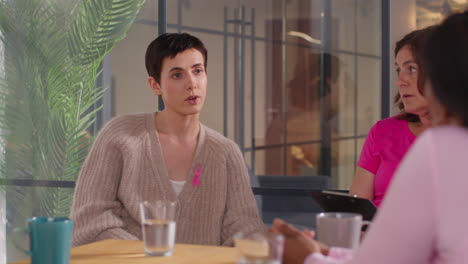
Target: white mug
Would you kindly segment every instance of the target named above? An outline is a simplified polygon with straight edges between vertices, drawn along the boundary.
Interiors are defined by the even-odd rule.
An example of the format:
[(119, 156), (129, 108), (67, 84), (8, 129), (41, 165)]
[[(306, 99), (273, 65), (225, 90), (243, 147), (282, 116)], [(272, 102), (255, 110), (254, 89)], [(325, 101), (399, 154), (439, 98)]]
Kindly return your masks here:
[(370, 225), (370, 222), (361, 220), (363, 215), (351, 213), (332, 212), (328, 213), (319, 213), (316, 217), (317, 240), (329, 246), (354, 249), (358, 248), (360, 240), (362, 225)]

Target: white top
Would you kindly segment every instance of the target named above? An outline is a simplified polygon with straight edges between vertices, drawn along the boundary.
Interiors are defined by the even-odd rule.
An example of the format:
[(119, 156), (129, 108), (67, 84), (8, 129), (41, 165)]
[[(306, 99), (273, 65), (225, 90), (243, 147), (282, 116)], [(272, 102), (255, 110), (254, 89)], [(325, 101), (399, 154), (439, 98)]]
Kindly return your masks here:
[(304, 263), (311, 264), (339, 263), (380, 264), (411, 263), (420, 264), (427, 263), (438, 264), (442, 263), (449, 264), (468, 263), (468, 214), (467, 205), (468, 168), (467, 164), (468, 150), (468, 129), (451, 126), (430, 128), (418, 138), (399, 166), (385, 198), (361, 246), (352, 256), (344, 251), (332, 252), (326, 257), (318, 253), (311, 254)]
[(180, 194), (186, 182), (187, 181), (178, 181), (170, 180), (173, 188), (177, 196)]

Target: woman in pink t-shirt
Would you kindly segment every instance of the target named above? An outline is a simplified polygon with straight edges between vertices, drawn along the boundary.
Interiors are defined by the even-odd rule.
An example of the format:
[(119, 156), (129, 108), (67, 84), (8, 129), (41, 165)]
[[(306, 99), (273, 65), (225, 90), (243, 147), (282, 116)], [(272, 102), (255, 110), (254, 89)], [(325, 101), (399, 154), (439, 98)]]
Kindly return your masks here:
[(395, 171), (403, 157), (418, 135), (422, 133), (431, 123), (428, 117), (427, 100), (421, 93), (424, 83), (424, 73), (420, 66), (422, 47), (431, 28), (420, 30), (413, 31), (396, 43), (395, 52), (395, 66), (398, 77), (397, 83), (398, 93), (394, 101), (401, 111), (399, 115), (379, 121), (371, 128), (361, 152), (355, 177), (350, 192), (360, 197), (370, 199), (379, 207)]

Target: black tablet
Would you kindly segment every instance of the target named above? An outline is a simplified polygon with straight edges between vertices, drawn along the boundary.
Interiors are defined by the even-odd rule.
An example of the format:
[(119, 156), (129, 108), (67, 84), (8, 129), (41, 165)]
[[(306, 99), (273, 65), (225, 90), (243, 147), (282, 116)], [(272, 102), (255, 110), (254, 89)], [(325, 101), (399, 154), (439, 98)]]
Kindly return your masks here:
[(377, 208), (372, 201), (347, 194), (348, 193), (343, 193), (327, 191), (320, 192), (310, 192), (310, 194), (325, 212), (341, 212), (358, 213), (362, 215), (364, 220), (371, 221), (377, 211)]

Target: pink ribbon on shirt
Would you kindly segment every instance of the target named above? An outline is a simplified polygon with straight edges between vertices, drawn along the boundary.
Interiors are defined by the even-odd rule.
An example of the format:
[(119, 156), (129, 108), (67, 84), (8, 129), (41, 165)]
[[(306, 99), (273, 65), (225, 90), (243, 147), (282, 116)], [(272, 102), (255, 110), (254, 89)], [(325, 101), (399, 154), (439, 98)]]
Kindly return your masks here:
[(194, 177), (192, 182), (192, 186), (197, 186), (197, 187), (201, 186), (201, 182), (200, 177), (203, 170), (202, 166), (199, 164), (197, 164), (194, 169)]

